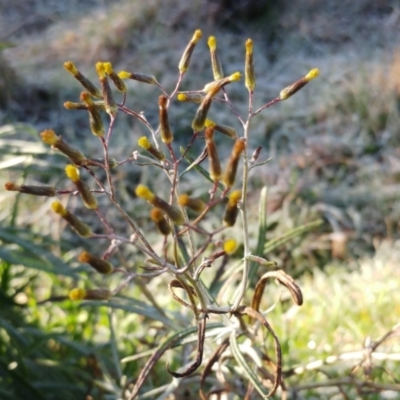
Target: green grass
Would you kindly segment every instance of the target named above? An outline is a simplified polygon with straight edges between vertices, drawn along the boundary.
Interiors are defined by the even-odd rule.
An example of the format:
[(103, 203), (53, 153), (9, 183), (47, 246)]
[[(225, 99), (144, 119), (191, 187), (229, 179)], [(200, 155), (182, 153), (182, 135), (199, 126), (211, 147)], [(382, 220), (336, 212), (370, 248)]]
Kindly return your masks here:
[[(395, 398), (400, 390), (398, 370), (400, 349), (396, 338), (388, 338), (376, 349), (370, 370), (366, 363), (351, 376), (351, 369), (359, 363), (368, 337), (375, 341), (399, 323), (399, 274), (396, 262), (400, 255), (398, 228), (399, 206), (398, 126), (400, 120), (398, 74), (400, 60), (398, 53), (365, 46), (357, 53), (345, 39), (339, 43), (343, 53), (332, 51), (336, 45), (321, 34), (325, 11), (312, 9), (313, 2), (305, 2), (302, 36), (290, 9), (273, 31), (255, 33), (255, 53), (260, 102), (270, 100), (287, 84), (314, 65), (321, 69), (321, 79), (316, 87), (297, 94), (291, 102), (278, 105), (255, 120), (251, 146), (263, 145), (260, 161), (272, 157), (272, 161), (251, 174), (251, 246), (257, 248), (257, 206), (261, 187), (268, 185), (266, 232), (269, 241), (280, 237), (290, 230), (323, 216), (324, 225), (276, 247), (267, 256), (297, 278), (305, 299), (302, 307), (293, 306), (286, 291), (269, 281), (260, 310), (272, 308), (266, 315), (282, 343), (284, 380), (290, 391), (308, 399), (340, 397), (339, 386), (349, 398)], [(50, 202), (2, 191), (0, 198), (0, 397), (7, 399), (75, 398), (116, 399), (134, 383), (147, 360), (168, 337), (192, 325), (192, 315), (171, 298), (163, 279), (133, 282), (110, 302), (99, 304), (85, 302), (78, 305), (63, 298), (72, 286), (91, 288), (102, 285), (114, 288), (123, 281), (122, 275), (101, 278), (75, 261), (79, 251), (97, 246), (77, 238), (48, 211)], [(17, 47), (3, 50), (21, 94), (34, 93), (29, 102), (7, 105), (0, 130), (1, 184), (8, 180), (62, 186), (64, 159), (57, 155), (48, 156), (49, 150), (37, 141), (37, 130), (57, 126), (64, 137), (89, 147), (82, 129), (83, 116), (60, 109), (64, 99), (75, 100), (80, 90), (62, 68), (62, 62), (71, 59), (88, 75), (94, 77), (93, 62), (103, 57), (141, 73), (151, 70), (161, 82), (176, 81), (176, 61), (186, 40), (186, 32), (204, 21), (200, 1), (193, 5), (179, 4), (172, 19), (167, 3), (159, 9), (153, 1), (143, 7), (134, 1), (78, 18), (55, 25), (55, 29), (17, 41)], [(191, 334), (165, 353), (146, 380), (141, 393), (149, 392), (148, 398), (155, 398), (168, 388), (174, 393), (163, 398), (197, 398), (200, 377), (195, 374), (174, 390), (175, 381), (165, 370), (166, 361), (174, 371), (193, 360), (196, 335)], [(210, 24), (210, 35), (216, 31), (231, 73), (242, 60), (234, 57), (249, 31), (228, 32)], [(115, 137), (115, 153), (119, 157), (134, 149), (141, 128), (123, 120)], [(144, 208), (132, 199), (132, 188), (139, 179), (139, 172), (125, 169), (117, 181), (125, 204), (140, 218)], [(243, 393), (241, 368), (231, 361), (229, 357), (220, 365), (221, 373), (237, 393)], [(194, 62), (195, 77), (185, 82), (187, 90), (212, 79), (207, 60), (201, 58)], [(153, 90), (145, 88), (133, 109), (149, 109), (147, 118), (157, 118)], [(191, 117), (179, 110), (170, 117), (179, 121), (176, 132), (184, 136)], [(257, 340), (259, 348), (273, 358), (271, 337), (260, 331)], [(218, 330), (210, 330), (204, 361), (222, 340), (216, 338)], [(231, 277), (240, 260), (233, 258), (223, 277)], [(137, 253), (128, 250), (123, 257), (135, 260), (130, 267), (138, 268)], [(364, 21), (384, 38), (384, 23), (377, 31), (373, 18)], [(224, 295), (224, 300), (232, 299), (236, 277)], [(245, 359), (255, 363), (261, 354), (248, 351)], [(150, 242), (160, 239), (145, 225)], [(207, 388), (219, 384), (214, 376), (207, 379)], [(228, 115), (217, 113), (223, 123), (231, 122)], [(347, 33), (352, 36), (358, 25), (349, 24)], [(162, 311), (152, 303), (150, 294), (154, 293)], [(136, 94), (143, 87), (132, 83), (130, 89)], [(278, 38), (273, 44), (264, 41), (266, 35)], [(35, 121), (37, 128), (17, 122)], [(211, 282), (214, 271), (207, 271), (206, 280)], [(240, 101), (242, 94), (234, 90), (232, 96)], [(170, 52), (162, 52), (172, 41), (174, 45)], [(220, 322), (219, 317), (210, 316), (210, 323)], [(32, 88), (44, 90), (42, 99)], [(196, 19), (185, 18), (195, 10)], [(320, 54), (320, 43), (328, 46)], [(241, 230), (233, 228), (232, 237)], [(239, 340), (244, 350), (248, 344)], [(281, 39), (284, 31), (289, 39)], [(7, 102), (11, 88), (7, 86)], [(207, 181), (199, 176), (202, 185)]]

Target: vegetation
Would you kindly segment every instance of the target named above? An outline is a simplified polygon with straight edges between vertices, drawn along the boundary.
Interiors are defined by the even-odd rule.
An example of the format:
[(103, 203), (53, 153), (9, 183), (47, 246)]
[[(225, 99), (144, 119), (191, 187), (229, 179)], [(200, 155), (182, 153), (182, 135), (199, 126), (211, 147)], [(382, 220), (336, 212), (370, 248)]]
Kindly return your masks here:
[[(294, 108), (276, 106), (318, 73), (314, 70), (282, 91), (277, 98), (259, 107), (258, 102), (251, 41), (246, 41), (246, 63), (222, 76), (216, 61), (212, 66), (214, 81), (203, 90), (181, 91), (185, 82), (202, 86), (207, 82), (187, 81), (198, 53), (198, 44), (191, 60), (191, 54), (200, 35), (197, 31), (180, 59), (177, 85), (145, 74), (122, 71), (117, 74), (110, 63), (98, 62), (96, 68), (101, 88), (97, 89), (69, 62), (63, 65), (86, 88), (78, 103), (65, 103), (82, 122), (88, 114), (93, 139), (81, 131), (78, 146), (73, 137), (47, 129), (41, 132), (42, 145), (29, 139), (37, 133), (28, 126), (14, 124), (3, 127), (3, 166), (8, 172), (6, 189), (20, 193), (3, 192), (4, 199), (13, 199), (11, 210), (4, 207), (1, 231), (1, 291), (2, 313), (0, 337), (2, 395), (6, 398), (80, 398), (132, 398), (139, 392), (139, 398), (198, 398), (200, 388), (213, 399), (228, 393), (234, 398), (256, 398), (276, 390), (275, 397), (298, 395), (331, 399), (336, 393), (345, 398), (381, 398), (393, 396), (399, 389), (395, 372), (399, 349), (393, 339), (397, 333), (395, 265), (398, 244), (377, 239), (382, 235), (381, 215), (385, 216), (387, 232), (392, 232), (397, 211), (391, 207), (397, 195), (373, 190), (383, 182), (376, 170), (371, 180), (366, 177), (368, 170), (352, 170), (351, 159), (365, 160), (379, 150), (375, 135), (384, 127), (389, 130), (398, 115), (387, 107), (385, 117), (364, 107), (377, 99), (348, 88), (348, 95), (338, 101), (330, 95), (337, 114), (345, 121), (354, 109), (363, 119), (366, 131), (349, 138), (362, 144), (361, 149), (337, 143), (331, 163), (316, 142), (311, 145), (313, 161), (301, 154), (288, 156), (279, 174), (290, 183), (281, 193), (262, 187), (261, 170), (275, 172), (264, 151), (281, 153), (284, 135), (279, 133), (260, 149), (257, 140), (259, 117), (271, 113), (270, 130), (281, 112), (286, 121), (292, 111), (294, 120), (319, 121), (321, 114), (309, 112), (294, 99)], [(345, 231), (370, 214), (378, 224), (352, 237)], [(141, 133), (132, 139), (134, 154), (120, 144), (129, 125)], [(372, 253), (374, 244), (379, 250), (372, 260), (340, 261), (354, 255)], [(145, 100), (130, 88), (148, 88)], [(268, 278), (274, 278), (289, 291), (268, 284)], [(150, 110), (142, 114), (136, 104), (144, 101)], [(368, 180), (368, 190), (359, 192), (360, 182)], [(215, 43), (211, 37), (208, 43), (212, 60)], [(49, 196), (49, 200), (27, 196), (23, 193)], [(248, 93), (247, 111), (240, 101)], [(302, 91), (311, 94), (316, 87), (308, 87)], [(298, 137), (289, 146), (301, 146)], [(123, 114), (130, 116), (136, 122), (128, 123)], [(56, 149), (49, 157), (47, 144)], [(71, 159), (64, 173), (65, 156)], [(391, 88), (384, 93), (388, 105)], [(175, 99), (198, 102), (180, 104)], [(243, 70), (242, 83), (236, 69)], [(289, 303), (289, 293), (297, 305)], [(113, 83), (120, 94), (108, 86)]]

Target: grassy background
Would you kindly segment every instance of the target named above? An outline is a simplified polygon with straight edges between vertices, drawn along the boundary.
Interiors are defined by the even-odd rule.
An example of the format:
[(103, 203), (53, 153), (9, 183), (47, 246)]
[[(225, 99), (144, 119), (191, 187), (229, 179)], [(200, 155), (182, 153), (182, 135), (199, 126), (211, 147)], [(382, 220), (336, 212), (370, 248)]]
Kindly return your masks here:
[[(322, 5), (312, 0), (283, 1), (276, 5), (261, 1), (129, 1), (22, 1), (0, 1), (0, 131), (1, 181), (13, 180), (62, 186), (64, 160), (39, 144), (38, 131), (50, 127), (87, 151), (95, 152), (85, 115), (63, 109), (64, 100), (77, 100), (80, 88), (62, 68), (63, 61), (72, 60), (88, 77), (95, 77), (94, 63), (100, 59), (111, 61), (116, 68), (152, 73), (170, 91), (177, 79), (177, 62), (193, 30), (200, 27), (205, 37), (216, 35), (225, 73), (242, 70), (244, 41), (251, 36), (255, 43), (255, 65), (257, 77), (256, 106), (274, 98), (282, 88), (317, 66), (322, 76), (291, 99), (268, 110), (254, 120), (250, 142), (251, 147), (263, 146), (263, 158), (272, 157), (271, 161), (251, 176), (251, 217), (256, 224), (260, 188), (268, 185), (268, 240), (321, 215), (325, 220), (323, 227), (276, 249), (268, 256), (299, 279), (306, 301), (300, 309), (278, 302), (268, 316), (284, 344), (284, 368), (287, 374), (286, 385), (306, 398), (346, 398), (335, 388), (314, 388), (311, 384), (346, 378), (357, 363), (367, 337), (376, 340), (399, 323), (399, 255), (400, 91), (399, 4), (393, 0), (331, 1)], [(2, 191), (0, 206), (0, 280), (0, 398), (39, 398), (118, 398), (124, 385), (137, 375), (153, 347), (163, 338), (174, 320), (186, 328), (192, 317), (171, 300), (162, 281), (145, 282), (149, 290), (160, 292), (159, 303), (169, 305), (165, 316), (149, 305), (135, 284), (109, 307), (79, 306), (63, 300), (39, 304), (49, 297), (63, 296), (71, 286), (118, 285), (118, 276), (103, 281), (75, 262), (80, 250), (94, 245), (75, 237), (48, 211), (50, 202)], [(349, 398), (397, 398), (399, 378), (398, 369), (400, 346), (394, 337), (377, 348), (383, 359), (374, 359), (370, 376), (366, 365), (357, 372), (351, 386), (344, 380), (341, 388)], [(205, 39), (197, 48), (183, 88), (188, 90), (201, 87), (212, 78)], [(137, 138), (143, 133), (139, 125), (121, 117), (114, 137), (113, 156), (121, 159), (135, 149)], [(156, 95), (152, 87), (131, 84), (128, 104), (154, 122), (157, 117)], [(129, 190), (149, 173), (136, 168), (123, 170), (116, 181), (128, 208), (136, 205)], [(172, 119), (178, 139), (182, 140), (193, 117), (186, 107), (173, 107)], [(171, 383), (161, 361), (146, 384), (147, 390)], [(196, 375), (166, 398), (196, 398)], [(367, 377), (377, 384), (389, 385), (384, 392), (357, 392), (356, 380)], [(168, 353), (163, 359), (178, 368), (186, 354), (179, 349)], [(269, 308), (283, 294), (271, 284), (263, 308)], [(211, 117), (223, 123), (233, 123), (227, 111), (216, 107)], [(245, 93), (240, 86), (230, 92), (241, 110), (245, 105)], [(229, 382), (240, 393), (239, 383), (233, 379)]]

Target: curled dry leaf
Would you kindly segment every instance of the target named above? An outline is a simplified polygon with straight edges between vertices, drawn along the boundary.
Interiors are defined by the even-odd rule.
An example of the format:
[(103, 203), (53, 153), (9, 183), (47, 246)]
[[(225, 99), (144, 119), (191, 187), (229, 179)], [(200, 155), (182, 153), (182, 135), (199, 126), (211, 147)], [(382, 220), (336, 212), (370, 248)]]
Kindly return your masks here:
[(264, 274), (257, 283), (253, 297), (252, 304), (252, 308), (256, 311), (258, 311), (261, 300), (266, 284), (267, 280), (270, 278), (275, 278), (277, 281), (288, 289), (292, 297), (294, 302), (299, 306), (303, 304), (303, 298), (301, 290), (292, 277), (282, 270), (275, 271), (270, 271)]
[[(257, 311), (250, 307), (245, 306), (241, 306), (236, 312), (240, 314), (245, 314), (249, 316), (249, 317), (258, 321), (265, 327), (272, 336), (274, 341), (276, 358), (276, 364), (274, 374), (274, 380), (273, 385), (269, 392), (264, 398), (268, 398), (272, 396), (276, 391), (281, 384), (282, 370), (282, 355), (281, 346), (279, 340), (274, 331), (266, 319)], [(258, 389), (256, 384), (255, 386), (257, 390)]]
[(206, 328), (206, 322), (207, 316), (205, 313), (198, 321), (198, 336), (197, 355), (195, 360), (192, 364), (188, 366), (188, 368), (181, 373), (171, 371), (167, 363), (167, 369), (170, 374), (175, 377), (179, 378), (187, 376), (191, 374), (201, 365), (202, 361), (204, 345), (205, 336)]
[(225, 339), (221, 344), (214, 352), (209, 359), (202, 373), (200, 383), (200, 395), (202, 400), (206, 400), (208, 397), (208, 395), (205, 395), (203, 391), (203, 387), (205, 380), (210, 373), (214, 364), (218, 361), (223, 353), (227, 348), (229, 345), (229, 338), (225, 338)]

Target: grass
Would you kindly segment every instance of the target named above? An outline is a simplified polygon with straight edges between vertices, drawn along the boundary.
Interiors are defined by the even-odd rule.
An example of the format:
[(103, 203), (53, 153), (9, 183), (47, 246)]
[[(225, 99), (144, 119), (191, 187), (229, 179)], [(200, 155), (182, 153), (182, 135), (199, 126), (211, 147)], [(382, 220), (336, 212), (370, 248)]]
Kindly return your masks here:
[[(288, 37), (299, 32), (299, 18), (308, 21), (300, 38), (301, 50), (293, 54), (293, 42), (281, 38), (275, 42), (275, 56), (280, 61), (274, 63), (261, 34), (255, 37), (257, 54), (256, 72), (264, 101), (270, 99), (303, 70), (317, 64), (322, 72), (322, 79), (314, 91), (301, 92), (289, 102), (280, 105), (256, 120), (251, 139), (252, 145), (263, 144), (263, 158), (273, 157), (271, 161), (251, 177), (251, 203), (257, 205), (261, 187), (267, 184), (267, 238), (272, 239), (321, 215), (326, 219), (323, 227), (276, 248), (268, 256), (298, 278), (305, 298), (303, 307), (291, 306), (282, 290), (269, 283), (261, 310), (274, 306), (267, 315), (282, 342), (285, 382), (292, 394), (310, 398), (332, 398), (336, 396), (351, 398), (393, 398), (398, 391), (397, 369), (399, 349), (395, 338), (388, 338), (376, 350), (371, 367), (367, 361), (351, 375), (351, 371), (366, 351), (366, 337), (376, 341), (398, 323), (396, 266), (399, 250), (398, 164), (399, 88), (398, 74), (400, 59), (391, 42), (383, 49), (374, 50), (366, 46), (358, 54), (346, 39), (357, 27), (340, 25), (343, 35), (323, 35), (325, 10), (314, 11), (306, 0), (304, 8), (295, 18), (290, 8), (283, 19)], [(104, 282), (73, 262), (83, 241), (62, 232), (65, 228), (48, 215), (48, 204), (23, 196), (16, 198), (3, 192), (1, 206), (1, 291), (2, 315), (0, 331), (0, 394), (7, 398), (60, 398), (77, 398), (89, 394), (94, 398), (117, 398), (138, 374), (155, 347), (164, 341), (171, 329), (175, 332), (191, 324), (191, 316), (172, 301), (162, 281), (137, 282), (113, 302), (97, 307), (89, 303), (77, 306), (67, 300), (39, 303), (45, 299), (63, 297), (71, 284), (96, 286)], [(78, 93), (59, 66), (68, 58), (85, 68), (101, 57), (139, 71), (152, 70), (160, 80), (175, 79), (175, 62), (187, 38), (182, 32), (197, 27), (202, 15), (200, 2), (190, 6), (182, 3), (172, 13), (167, 4), (158, 9), (155, 2), (141, 9), (136, 2), (127, 2), (110, 9), (99, 9), (70, 25), (63, 22), (41, 34), (18, 42), (18, 46), (4, 51), (8, 61), (25, 84), (26, 93), (36, 86), (49, 93), (47, 119), (43, 119), (39, 100), (2, 116), (4, 122), (13, 121), (11, 126), (3, 127), (1, 156), (2, 180), (13, 180), (22, 173), (26, 182), (61, 183), (62, 158), (55, 156), (47, 157), (45, 148), (35, 140), (37, 130), (60, 125), (64, 137), (79, 137), (83, 118), (56, 111), (66, 96)], [(196, 375), (183, 381), (179, 389), (166, 371), (164, 362), (169, 361), (173, 370), (192, 359), (193, 345), (187, 344), (168, 351), (145, 383), (144, 392), (159, 387), (172, 390), (169, 399), (196, 396), (200, 377)], [(220, 31), (218, 37), (233, 70), (242, 61), (234, 58), (237, 46), (250, 33), (239, 29), (239, 33)], [(136, 182), (141, 174), (125, 169), (118, 179), (125, 203), (132, 204), (128, 182)], [(389, 12), (383, 10), (379, 17), (389, 22), (384, 26), (372, 18), (365, 19), (365, 24), (375, 29), (379, 42), (390, 30)], [(192, 66), (198, 75), (187, 82), (188, 89), (210, 79), (205, 59)], [(220, 365), (221, 373), (239, 393), (242, 389), (235, 375), (243, 373), (226, 362)], [(167, 310), (165, 316), (152, 305), (140, 289), (141, 284), (157, 295), (157, 299)], [(144, 91), (134, 109), (143, 110), (155, 93)], [(140, 128), (124, 121), (118, 128), (122, 132), (140, 133)], [(171, 118), (180, 119), (182, 136), (191, 119), (179, 112)], [(12, 119), (27, 121), (34, 115), (36, 130), (26, 125), (16, 125)], [(367, 12), (373, 4), (365, 0), (356, 12)], [(114, 145), (123, 151), (127, 141), (124, 135)], [(270, 35), (284, 35), (278, 21)], [(219, 342), (215, 339), (207, 350), (205, 361)], [(249, 218), (256, 225), (258, 216), (255, 205)], [(176, 50), (166, 53), (160, 51), (171, 43)], [(196, 19), (185, 19), (194, 9), (198, 11)], [(112, 277), (107, 283), (116, 287), (120, 279)], [(146, 117), (155, 119), (155, 105)], [(268, 350), (272, 340), (262, 336)], [(248, 359), (257, 362), (257, 356), (249, 352)], [(255, 246), (257, 241), (255, 230), (250, 242)], [(211, 379), (207, 382), (210, 388), (218, 382)], [(368, 379), (377, 387), (366, 387)], [(241, 93), (232, 92), (232, 96), (240, 99)], [(179, 326), (171, 327), (171, 321), (177, 321)], [(149, 229), (150, 240), (157, 240)], [(185, 341), (196, 341), (194, 334)], [(340, 44), (344, 52), (334, 51)], [(364, 40), (358, 36), (354, 45)], [(246, 350), (246, 342), (238, 343)], [(320, 42), (327, 46), (321, 51)]]

